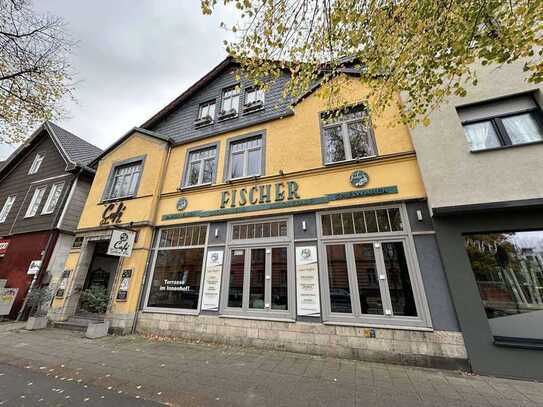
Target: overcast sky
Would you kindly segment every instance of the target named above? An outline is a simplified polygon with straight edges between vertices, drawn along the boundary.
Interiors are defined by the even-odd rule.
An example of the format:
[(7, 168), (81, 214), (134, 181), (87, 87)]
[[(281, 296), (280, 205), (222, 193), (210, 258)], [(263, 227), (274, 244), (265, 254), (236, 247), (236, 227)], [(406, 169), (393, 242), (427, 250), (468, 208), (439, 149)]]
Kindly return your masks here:
[[(202, 76), (225, 57), (223, 42), (228, 34), (219, 28), (220, 21), (233, 22), (234, 14), (224, 15), (202, 16), (198, 0), (101, 0), (85, 1), (63, 0), (34, 0), (35, 6), (39, 11), (62, 17), (68, 23), (68, 29), (78, 44), (71, 61), (77, 74), (76, 104), (71, 103), (67, 105), (70, 118), (57, 123), (68, 130), (102, 148), (106, 147), (133, 127), (141, 124)], [(10, 150), (4, 146), (0, 146), (0, 158), (4, 159)]]

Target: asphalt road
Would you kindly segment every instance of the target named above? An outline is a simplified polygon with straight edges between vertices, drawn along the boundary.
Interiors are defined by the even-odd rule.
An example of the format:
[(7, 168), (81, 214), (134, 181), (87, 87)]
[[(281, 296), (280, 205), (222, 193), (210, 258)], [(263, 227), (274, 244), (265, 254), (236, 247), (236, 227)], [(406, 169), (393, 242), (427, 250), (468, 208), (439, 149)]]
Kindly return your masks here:
[(72, 381), (63, 381), (47, 375), (33, 372), (27, 369), (0, 364), (0, 407), (62, 406), (81, 406), (96, 407), (100, 406), (131, 407), (155, 407), (164, 405), (154, 402), (141, 399), (136, 396), (130, 396), (89, 386)]

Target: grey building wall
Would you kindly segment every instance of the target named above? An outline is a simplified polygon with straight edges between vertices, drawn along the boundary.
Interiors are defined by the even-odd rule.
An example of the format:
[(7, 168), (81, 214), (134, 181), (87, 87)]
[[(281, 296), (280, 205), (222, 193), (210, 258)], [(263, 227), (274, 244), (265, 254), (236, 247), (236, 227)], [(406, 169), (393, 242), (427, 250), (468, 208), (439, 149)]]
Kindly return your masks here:
[[(178, 108), (149, 129), (172, 138), (178, 143), (193, 139), (201, 138), (242, 128), (276, 118), (288, 114), (289, 102), (282, 97), (283, 88), (289, 78), (286, 74), (274, 82), (265, 94), (265, 102), (262, 110), (244, 114), (243, 109), (245, 89), (252, 84), (247, 80), (242, 78), (241, 83), (236, 78), (236, 66), (232, 64), (224, 69), (220, 74), (204, 86), (188, 100), (181, 104)], [(218, 115), (220, 111), (222, 90), (237, 84), (241, 84), (240, 107), (238, 117), (218, 122)], [(200, 104), (211, 100), (216, 100), (215, 117), (214, 124), (203, 127), (196, 127), (195, 124)]]
[[(0, 236), (5, 236), (11, 233), (21, 233), (48, 229), (52, 227), (52, 223), (62, 206), (59, 204), (54, 212), (48, 215), (41, 215), (41, 211), (46, 200), (52, 184), (61, 180), (66, 182), (63, 192), (64, 195), (70, 184), (71, 176), (65, 172), (66, 163), (48, 135), (40, 139), (34, 147), (19, 160), (12, 164), (12, 168), (0, 181), (0, 209), (9, 195), (16, 195), (16, 199), (5, 222), (0, 224)], [(31, 218), (23, 218), (33, 193), (37, 185), (48, 185), (37, 215)], [(44, 152), (45, 156), (37, 174), (27, 175), (37, 152)], [(68, 175), (62, 178), (50, 179), (63, 175)]]
[(472, 153), (455, 107), (530, 91), (534, 91), (536, 100), (541, 108), (543, 104), (542, 86), (525, 82), (526, 75), (522, 71), (522, 62), (509, 65), (478, 67), (479, 85), (468, 88), (468, 97), (451, 97), (441, 108), (430, 115), (431, 123), (428, 127), (418, 126), (411, 133), (431, 208), (538, 198), (543, 197), (543, 183), (541, 177), (543, 166), (543, 144), (522, 146), (492, 151)]

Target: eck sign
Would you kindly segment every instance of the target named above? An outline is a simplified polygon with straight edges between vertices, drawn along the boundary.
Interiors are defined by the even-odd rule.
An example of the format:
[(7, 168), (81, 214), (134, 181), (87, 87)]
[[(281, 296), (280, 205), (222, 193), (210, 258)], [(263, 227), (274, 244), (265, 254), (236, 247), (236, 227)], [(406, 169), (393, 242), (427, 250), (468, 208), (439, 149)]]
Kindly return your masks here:
[(134, 243), (135, 239), (135, 232), (126, 230), (113, 230), (108, 249), (107, 254), (115, 256), (127, 257), (131, 256)]

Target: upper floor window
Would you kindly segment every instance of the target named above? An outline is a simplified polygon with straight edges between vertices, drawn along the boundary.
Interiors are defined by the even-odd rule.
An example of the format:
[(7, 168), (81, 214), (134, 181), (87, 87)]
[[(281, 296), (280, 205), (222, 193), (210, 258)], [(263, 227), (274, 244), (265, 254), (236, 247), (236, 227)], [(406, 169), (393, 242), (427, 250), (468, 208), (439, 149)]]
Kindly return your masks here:
[(54, 183), (50, 191), (42, 212), (42, 215), (49, 214), (53, 213), (57, 205), (61, 195), (64, 186), (64, 182), (59, 183)]
[(265, 94), (263, 90), (255, 87), (249, 88), (245, 91), (244, 110), (248, 111), (252, 110), (257, 109), (263, 106)]
[(107, 200), (131, 197), (135, 195), (138, 187), (141, 175), (143, 163), (143, 159), (135, 159), (125, 163), (120, 163), (114, 166), (112, 170), (104, 198)]
[(39, 207), (44, 195), (46, 190), (46, 186), (40, 186), (35, 189), (29, 205), (26, 212), (25, 217), (26, 218), (35, 216), (38, 211)]
[(224, 89), (222, 94), (221, 117), (234, 117), (238, 114), (239, 106), (239, 95), (240, 93), (238, 85)]
[(323, 132), (324, 158), (326, 164), (358, 159), (376, 155), (376, 150), (372, 133), (367, 123), (367, 111), (363, 104), (346, 109), (341, 112), (336, 111), (321, 113), (321, 120)]
[(29, 170), (28, 175), (31, 175), (37, 173), (43, 161), (44, 157), (44, 153), (40, 153), (40, 152), (36, 154), (36, 155)]
[(10, 195), (12, 196), (8, 196), (4, 204), (0, 213), (0, 223), (1, 223), (5, 222), (14, 203), (16, 198), (16, 195)]
[(458, 113), (462, 121), (464, 130), (472, 151), (478, 151), (509, 146), (526, 144), (543, 141), (543, 117), (531, 95), (524, 95), (511, 98), (459, 108)]
[(196, 123), (198, 125), (211, 124), (214, 120), (215, 112), (215, 108), (216, 104), (214, 100), (200, 104), (198, 113), (198, 117)]
[(185, 171), (185, 175), (184, 186), (192, 186), (212, 183), (216, 173), (216, 164), (217, 146), (215, 146), (189, 151), (188, 155), (187, 164)]
[(230, 143), (229, 164), (229, 169), (228, 173), (230, 179), (252, 176), (257, 176), (262, 174), (263, 168), (263, 159), (262, 136), (256, 136), (233, 142)]

